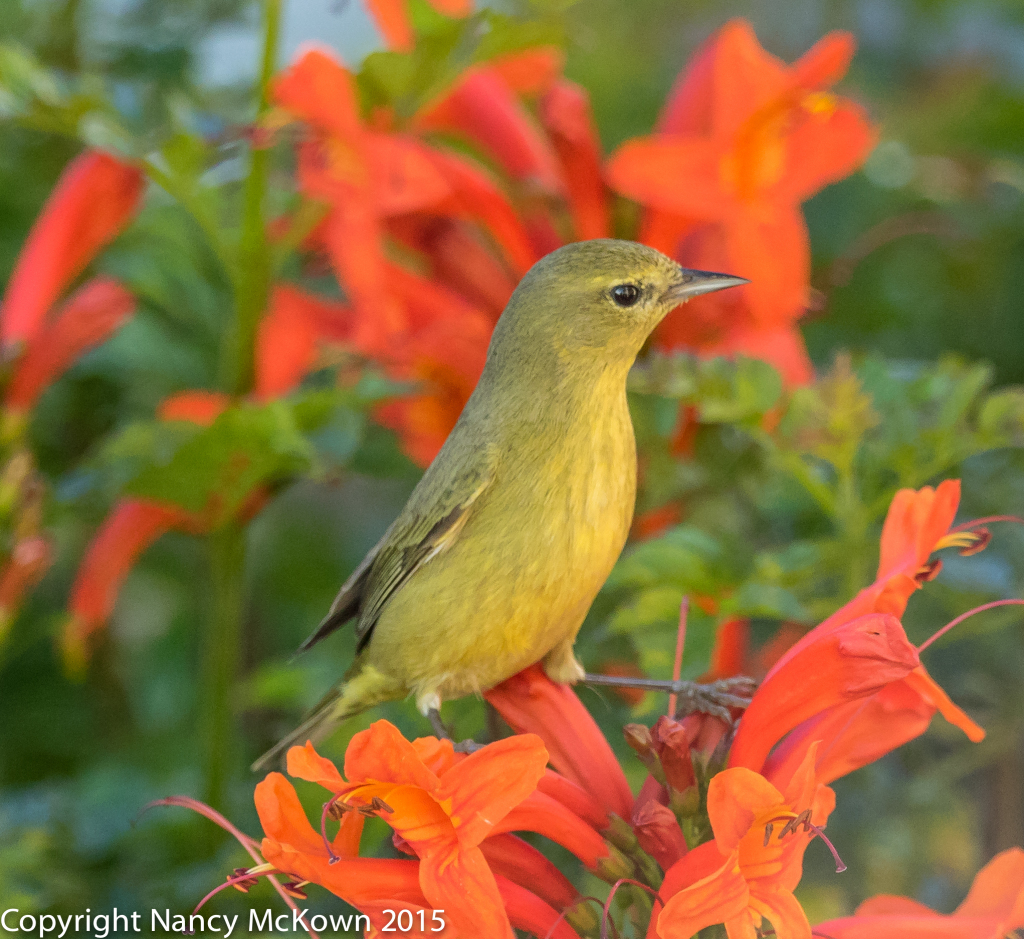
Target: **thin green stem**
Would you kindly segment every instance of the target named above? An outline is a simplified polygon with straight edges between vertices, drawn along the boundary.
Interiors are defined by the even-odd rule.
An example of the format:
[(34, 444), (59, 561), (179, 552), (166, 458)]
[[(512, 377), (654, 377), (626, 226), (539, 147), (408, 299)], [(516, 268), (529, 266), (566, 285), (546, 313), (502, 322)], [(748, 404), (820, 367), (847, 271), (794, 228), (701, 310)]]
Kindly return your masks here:
[(270, 290), (273, 262), (266, 229), (266, 201), (270, 164), (270, 152), (259, 139), (261, 121), (269, 108), (269, 88), (276, 60), (282, 0), (264, 0), (264, 42), (258, 89), (258, 98), (248, 176), (244, 185), (242, 225), (239, 243), (235, 295), (236, 317), (223, 354), (224, 385), (232, 394), (243, 395), (252, 389), (254, 378), (254, 352), (259, 322), (266, 308)]
[(233, 720), (231, 693), (236, 675), (241, 641), (245, 552), (245, 531), (242, 526), (232, 523), (212, 533), (207, 541), (209, 545), (212, 595), (211, 619), (204, 654), (204, 701), (203, 726), (206, 749), (206, 802), (216, 808), (224, 809), (224, 797), (234, 749)]

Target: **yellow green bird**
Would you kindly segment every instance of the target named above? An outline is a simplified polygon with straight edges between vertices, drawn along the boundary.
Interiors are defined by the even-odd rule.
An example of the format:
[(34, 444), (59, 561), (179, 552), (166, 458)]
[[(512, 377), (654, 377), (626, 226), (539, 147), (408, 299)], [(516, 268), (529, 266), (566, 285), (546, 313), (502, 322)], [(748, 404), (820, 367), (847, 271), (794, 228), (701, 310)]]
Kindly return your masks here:
[(305, 650), (350, 620), (355, 621), (357, 656), (343, 683), (323, 700), (304, 723), (254, 764), (258, 769), (294, 744), (376, 704), (413, 695), (418, 709), (439, 729), (442, 701), (487, 690), (539, 660), (552, 680), (573, 684), (585, 675), (572, 647), (584, 617), (626, 543), (634, 508), (636, 480), (635, 439), (625, 394), (627, 375), (648, 335), (671, 310), (692, 297), (744, 283), (743, 277), (685, 269), (651, 247), (620, 240), (596, 240), (569, 244), (540, 259), (521, 280), (494, 329), (482, 375), (453, 430), (393, 524), (342, 587), (326, 618), (300, 649)]

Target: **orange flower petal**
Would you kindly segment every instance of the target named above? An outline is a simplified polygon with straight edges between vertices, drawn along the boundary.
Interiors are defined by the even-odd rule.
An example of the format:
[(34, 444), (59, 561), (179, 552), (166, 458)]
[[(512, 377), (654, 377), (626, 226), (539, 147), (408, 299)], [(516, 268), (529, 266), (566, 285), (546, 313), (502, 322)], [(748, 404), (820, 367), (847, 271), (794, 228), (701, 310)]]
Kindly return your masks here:
[(922, 665), (908, 675), (905, 680), (906, 684), (915, 691), (934, 708), (938, 710), (948, 722), (961, 729), (972, 742), (980, 742), (986, 735), (984, 730), (955, 705), (945, 692), (931, 677)]
[(494, 238), (505, 254), (507, 260), (517, 276), (524, 274), (540, 256), (532, 246), (529, 235), (512, 204), (487, 173), (466, 159), (445, 151), (433, 150), (430, 157), (450, 185), (451, 195), (443, 209), (449, 214), (479, 222)]
[(973, 917), (992, 917), (999, 919), (1003, 933), (1007, 933), (1024, 925), (1024, 849), (1012, 848), (999, 854), (978, 873), (968, 895), (955, 912), (954, 916)]
[(581, 240), (610, 237), (611, 227), (607, 197), (601, 166), (601, 148), (590, 107), (589, 97), (584, 89), (574, 83), (563, 80), (553, 86), (541, 103), (540, 113), (542, 122), (553, 144), (560, 161), (568, 192), (568, 196), (576, 237)]
[(383, 35), (388, 47), (398, 52), (408, 52), (412, 50), (414, 43), (412, 28), (406, 8), (408, 0), (366, 0), (366, 7)]
[[(721, 866), (712, 873), (680, 890), (668, 899), (663, 910), (657, 920), (657, 931), (661, 939), (691, 939), (700, 929), (736, 918), (747, 911), (750, 893), (746, 881), (741, 874), (734, 854), (726, 859), (719, 856)], [(687, 865), (688, 860), (698, 852), (707, 853), (707, 845), (703, 845), (679, 861), (679, 865)]]
[(752, 900), (758, 912), (772, 923), (777, 939), (811, 939), (810, 925), (801, 905), (790, 890), (778, 888), (756, 889), (751, 888)]
[(17, 410), (28, 410), (32, 408), (42, 391), (51, 384), (76, 360), (87, 350), (103, 342), (131, 317), (135, 309), (134, 297), (118, 282), (110, 278), (98, 278), (89, 282), (68, 299), (51, 323), (46, 324), (30, 343), (27, 352), (18, 363), (6, 395), (7, 407)]
[(287, 772), (294, 777), (316, 783), (335, 793), (339, 792), (346, 784), (333, 762), (317, 753), (311, 741), (307, 741), (306, 745), (290, 747), (287, 754)]
[(103, 153), (87, 151), (69, 164), (32, 227), (7, 286), (0, 316), (0, 341), (6, 349), (15, 343), (30, 342), (39, 333), (49, 310), (69, 283), (82, 271), (92, 258), (128, 224), (140, 205), (145, 183), (142, 173), (134, 167)]
[(836, 83), (846, 74), (856, 49), (856, 40), (851, 33), (843, 31), (833, 31), (820, 40), (791, 67), (791, 76), (793, 83), (809, 89), (826, 88)]
[(488, 66), (498, 74), (515, 93), (526, 96), (535, 95), (548, 91), (559, 77), (564, 65), (565, 54), (556, 47), (534, 47), (496, 57), (488, 62)]
[(815, 927), (815, 933), (839, 939), (887, 939), (893, 937), (912, 939), (999, 939), (1024, 926), (1024, 850), (1013, 848), (998, 855), (978, 873), (966, 899), (951, 916), (941, 915), (908, 898), (883, 895), (869, 899), (859, 906), (854, 916), (828, 921)]
[(257, 337), (255, 394), (259, 399), (271, 399), (286, 394), (297, 386), (318, 360), (320, 341), (326, 337), (341, 342), (352, 330), (351, 312), (344, 305), (323, 300), (289, 285), (278, 285), (273, 290), (268, 311), (261, 320)]
[(626, 819), (630, 817), (633, 801), (631, 790), (620, 765), (602, 732), (570, 687), (552, 682), (536, 664), (486, 692), (484, 696), (516, 731), (535, 733), (542, 739), (555, 769), (590, 793), (606, 810)]
[(761, 769), (768, 754), (781, 737), (804, 721), (836, 705), (872, 694), (889, 683), (904, 678), (920, 664), (916, 650), (908, 641), (899, 621), (887, 614), (872, 614), (834, 625), (831, 618), (810, 633), (787, 653), (765, 679), (743, 717), (731, 751), (729, 765)]
[(421, 130), (450, 132), (465, 137), (494, 159), (515, 181), (527, 181), (547, 192), (559, 195), (564, 187), (554, 152), (530, 116), (498, 71), (478, 66), (466, 71), (456, 85), (440, 99), (418, 114), (413, 123)]
[(434, 909), (444, 909), (446, 918), (460, 935), (486, 937), (496, 939), (515, 939), (495, 878), (479, 848), (453, 848), (450, 853), (422, 858), (420, 865), (420, 882), (424, 895)]
[(712, 143), (698, 139), (662, 138), (628, 140), (611, 155), (605, 168), (609, 185), (615, 190), (631, 199), (667, 212), (680, 214), (695, 219), (716, 219), (722, 217), (731, 206), (731, 198), (721, 189), (719, 168), (720, 152)]
[(912, 574), (927, 561), (939, 541), (948, 531), (956, 515), (961, 493), (960, 480), (944, 480), (936, 489), (926, 485), (919, 490), (901, 489), (894, 496), (883, 525), (881, 540), (881, 552), (877, 580), (883, 580), (897, 573)]
[(473, 753), (443, 774), (435, 791), (435, 798), (443, 805), (451, 805), (446, 809), (451, 817), (462, 848), (476, 847), (503, 818), (537, 788), (537, 784), (545, 772), (548, 755), (540, 738), (532, 734), (521, 734), (491, 743)]
[(344, 140), (359, 140), (363, 133), (356, 90), (352, 73), (334, 57), (333, 53), (321, 48), (314, 48), (306, 51), (291, 65), (274, 78), (271, 89), (272, 101), (318, 129), (334, 135)]
[(412, 744), (389, 722), (380, 719), (367, 729), (354, 735), (347, 749), (345, 759), (345, 776), (352, 784), (367, 780), (413, 785), (432, 793), (438, 784), (438, 777), (425, 766), (418, 756)]
[[(267, 775), (255, 788), (254, 799), (261, 825), (267, 837), (286, 845), (299, 852), (326, 856), (326, 848), (319, 833), (314, 830), (307, 817), (293, 786), (281, 773), (274, 772)], [(348, 824), (355, 825), (362, 831), (362, 817), (357, 813), (348, 813), (346, 820), (353, 817), (356, 821)], [(349, 854), (358, 854), (357, 850)]]
[(840, 704), (807, 720), (788, 735), (772, 753), (765, 764), (764, 775), (777, 786), (784, 787), (804, 758), (810, 745), (816, 741), (820, 741), (816, 766), (817, 779), (826, 784), (872, 762), (925, 732), (936, 709), (910, 687), (906, 678), (889, 684), (870, 697)]
[(869, 121), (866, 111), (858, 105), (844, 101), (833, 106), (827, 114), (815, 115), (801, 122), (791, 131), (788, 143), (787, 170), (778, 187), (777, 194), (779, 198), (798, 203), (805, 201), (824, 187), (849, 175), (861, 166), (878, 141), (878, 131)]
[(756, 819), (766, 811), (786, 802), (781, 792), (760, 774), (743, 767), (735, 767), (723, 771), (713, 776), (709, 785), (707, 799), (707, 809), (719, 850), (725, 856), (737, 848), (741, 840), (747, 835)]

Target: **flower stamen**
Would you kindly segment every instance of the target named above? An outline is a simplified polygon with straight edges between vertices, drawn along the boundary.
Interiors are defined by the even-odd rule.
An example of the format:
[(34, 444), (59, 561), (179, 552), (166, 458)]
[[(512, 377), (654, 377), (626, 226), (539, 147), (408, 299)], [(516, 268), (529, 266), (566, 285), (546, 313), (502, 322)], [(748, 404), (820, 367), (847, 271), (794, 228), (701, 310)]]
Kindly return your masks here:
[(786, 825), (778, 832), (778, 840), (782, 840), (786, 835), (795, 833), (798, 828), (802, 827), (805, 833), (810, 832), (824, 842), (830, 851), (836, 864), (836, 873), (841, 873), (847, 869), (837, 850), (828, 837), (824, 833), (824, 829), (811, 822), (811, 809), (809, 808), (796, 815), (781, 815), (771, 819), (765, 824), (765, 830), (764, 847), (768, 846), (773, 830), (775, 822), (786, 820)]
[(1003, 599), (978, 606), (960, 615), (937, 631), (917, 648), (919, 654), (961, 622), (977, 613), (997, 607), (1011, 605), (1024, 605), (1024, 599)]

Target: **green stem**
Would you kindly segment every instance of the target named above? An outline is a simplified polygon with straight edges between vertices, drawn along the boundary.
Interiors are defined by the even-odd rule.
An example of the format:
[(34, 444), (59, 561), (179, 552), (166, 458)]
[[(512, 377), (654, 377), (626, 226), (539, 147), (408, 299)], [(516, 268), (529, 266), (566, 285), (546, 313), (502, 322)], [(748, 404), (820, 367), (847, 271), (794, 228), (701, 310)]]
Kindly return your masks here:
[[(249, 172), (244, 186), (242, 226), (238, 249), (235, 285), (236, 318), (224, 354), (224, 384), (233, 395), (244, 395), (252, 388), (254, 377), (254, 352), (259, 322), (266, 308), (270, 290), (273, 261), (266, 231), (266, 201), (270, 164), (270, 151), (256, 139), (251, 150)], [(275, 65), (282, 0), (263, 0), (264, 20), (264, 38), (255, 123), (255, 137), (261, 132), (261, 121), (269, 109), (269, 88)]]
[(206, 749), (206, 802), (215, 808), (223, 810), (226, 787), (234, 750), (233, 717), (231, 694), (236, 674), (241, 642), (245, 552), (245, 529), (236, 523), (231, 523), (212, 533), (208, 539), (212, 587), (212, 610), (204, 657), (204, 703), (203, 726)]

